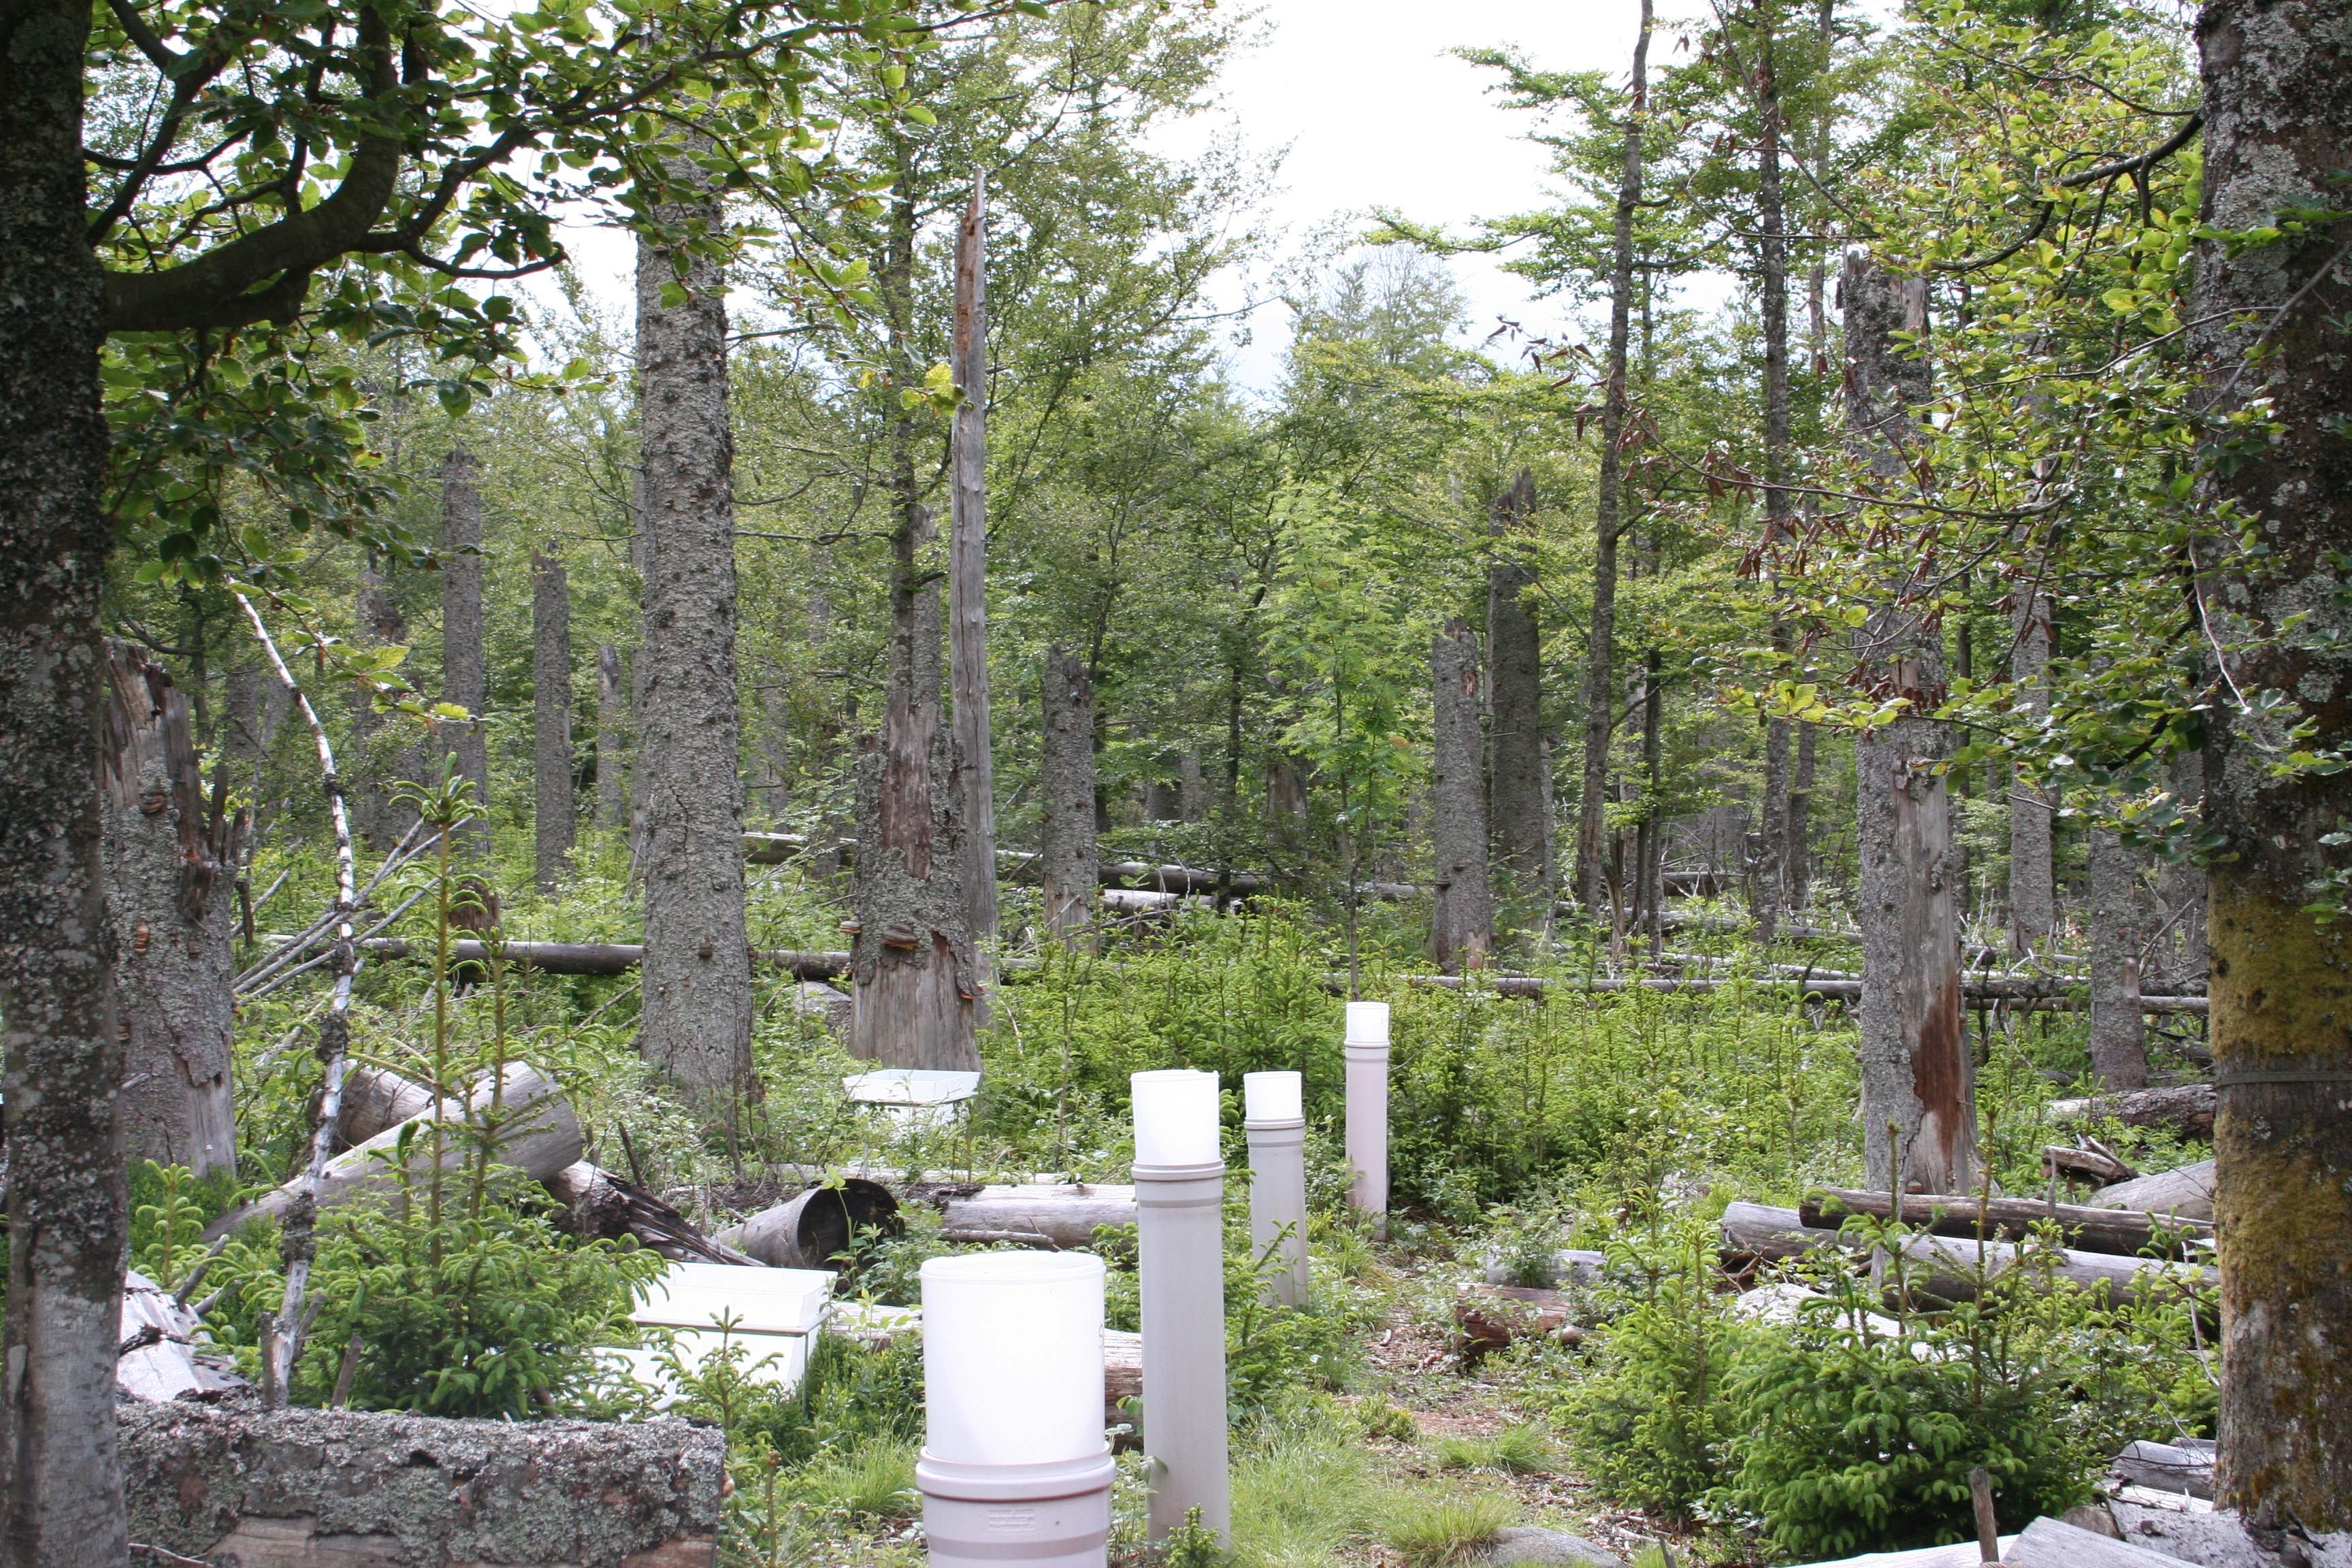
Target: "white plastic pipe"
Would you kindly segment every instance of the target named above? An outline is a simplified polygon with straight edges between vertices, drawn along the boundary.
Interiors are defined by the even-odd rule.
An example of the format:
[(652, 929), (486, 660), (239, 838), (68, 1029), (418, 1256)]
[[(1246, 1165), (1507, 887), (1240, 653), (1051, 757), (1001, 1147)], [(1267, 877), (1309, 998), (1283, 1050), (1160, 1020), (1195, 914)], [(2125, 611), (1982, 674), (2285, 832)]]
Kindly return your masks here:
[(1372, 1216), (1376, 1233), (1385, 1237), (1388, 1199), (1388, 1077), (1390, 1055), (1390, 1008), (1386, 1003), (1350, 1002), (1346, 1005), (1346, 1033), (1344, 1041), (1346, 1115), (1345, 1134), (1346, 1155), (1352, 1174), (1351, 1201), (1358, 1210)]
[(928, 1440), (916, 1468), (930, 1561), (940, 1568), (1002, 1568), (1009, 1562), (1064, 1568), (1105, 1568), (1114, 1463), (1103, 1436), (1103, 1262), (1087, 1253), (992, 1252), (931, 1259), (921, 1268)]
[(1302, 1075), (1297, 1072), (1263, 1072), (1244, 1075), (1244, 1126), (1250, 1159), (1252, 1238), (1255, 1257), (1275, 1260), (1278, 1267), (1265, 1277), (1264, 1291), (1268, 1300), (1289, 1306), (1304, 1306), (1308, 1294)]
[(1149, 1537), (1162, 1541), (1193, 1516), (1223, 1544), (1230, 1533), (1223, 1258), (1223, 1188), (1216, 1074), (1167, 1070), (1136, 1074), (1131, 1079), (1137, 1152), (1134, 1172), (1138, 1209), (1142, 1348), (1142, 1443), (1147, 1458)]

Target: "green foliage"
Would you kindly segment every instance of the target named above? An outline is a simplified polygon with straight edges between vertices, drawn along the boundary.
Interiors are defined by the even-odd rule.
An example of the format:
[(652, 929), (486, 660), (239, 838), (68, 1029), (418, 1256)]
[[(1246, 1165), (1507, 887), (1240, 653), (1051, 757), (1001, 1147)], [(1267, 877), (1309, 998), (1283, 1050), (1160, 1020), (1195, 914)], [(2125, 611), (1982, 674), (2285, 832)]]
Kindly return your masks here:
[(1399, 1503), (1386, 1523), (1382, 1539), (1409, 1568), (1449, 1568), (1467, 1562), (1515, 1522), (1517, 1510), (1507, 1497), (1495, 1492), (1474, 1491), (1415, 1496)]
[(185, 1166), (163, 1165), (152, 1160), (135, 1161), (128, 1173), (131, 1224), (131, 1267), (167, 1291), (175, 1291), (208, 1250), (202, 1233), (209, 1221), (233, 1205), (235, 1180), (225, 1171), (198, 1183)]
[(1438, 1442), (1432, 1453), (1441, 1470), (1494, 1470), (1512, 1474), (1543, 1474), (1552, 1468), (1557, 1459), (1551, 1445), (1539, 1429), (1522, 1424), (1490, 1436), (1448, 1437)]

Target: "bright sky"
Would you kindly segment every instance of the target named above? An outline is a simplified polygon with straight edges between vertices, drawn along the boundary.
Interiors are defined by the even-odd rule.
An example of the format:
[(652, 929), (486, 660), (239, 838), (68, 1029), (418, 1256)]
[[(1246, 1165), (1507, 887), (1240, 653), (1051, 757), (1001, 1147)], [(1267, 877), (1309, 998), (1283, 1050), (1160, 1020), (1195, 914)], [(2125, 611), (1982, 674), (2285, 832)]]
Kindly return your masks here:
[[(1476, 219), (1535, 208), (1546, 200), (1545, 151), (1524, 140), (1529, 117), (1505, 108), (1489, 91), (1495, 75), (1449, 56), (1458, 47), (1514, 47), (1538, 68), (1627, 73), (1639, 11), (1630, 0), (1263, 0), (1270, 37), (1226, 70), (1223, 115), (1249, 152), (1261, 155), (1287, 149), (1267, 218), (1294, 249), (1330, 220), (1380, 207), (1450, 230), (1467, 231)], [(1537, 329), (1560, 321), (1557, 304), (1531, 301), (1522, 282), (1481, 256), (1451, 262), (1470, 305), (1473, 339), (1484, 338), (1502, 314)], [(1234, 354), (1234, 373), (1247, 386), (1267, 389), (1276, 376), (1287, 326), (1278, 303), (1257, 311), (1251, 343)], [(1662, 29), (1653, 45), (1653, 66), (1664, 63), (1673, 41)], [(1240, 303), (1238, 287), (1221, 304)]]

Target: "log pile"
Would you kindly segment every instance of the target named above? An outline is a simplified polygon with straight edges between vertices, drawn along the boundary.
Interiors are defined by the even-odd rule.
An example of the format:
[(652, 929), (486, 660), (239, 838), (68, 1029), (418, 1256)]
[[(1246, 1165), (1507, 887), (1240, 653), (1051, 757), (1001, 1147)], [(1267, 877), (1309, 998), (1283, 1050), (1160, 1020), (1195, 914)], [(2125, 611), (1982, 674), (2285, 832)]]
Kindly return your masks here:
[(2053, 1100), (2046, 1109), (2053, 1121), (2076, 1121), (2110, 1118), (2129, 1126), (2168, 1129), (2193, 1138), (2209, 1139), (2212, 1136), (2216, 1102), (2216, 1088), (2209, 1081), (2075, 1099)]

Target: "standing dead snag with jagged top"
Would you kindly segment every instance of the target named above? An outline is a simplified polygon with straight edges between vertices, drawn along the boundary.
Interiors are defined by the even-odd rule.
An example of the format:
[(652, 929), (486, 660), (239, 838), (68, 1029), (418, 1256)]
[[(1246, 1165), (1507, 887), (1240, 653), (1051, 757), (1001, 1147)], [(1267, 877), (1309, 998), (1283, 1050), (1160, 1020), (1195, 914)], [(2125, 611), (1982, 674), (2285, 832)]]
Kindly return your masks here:
[[(679, 256), (641, 234), (636, 269), (644, 600), (635, 799), (646, 912), (641, 1052), (705, 1100), (733, 1100), (755, 1089), (750, 1047), (751, 998), (743, 853), (743, 803), (736, 673), (736, 580), (724, 268), (713, 256), (691, 247)], [(656, 206), (656, 221), (675, 230), (712, 234), (723, 221), (717, 199), (690, 194), (667, 197)], [(665, 303), (666, 289), (684, 296)]]
[(1490, 507), (1489, 534), (1497, 551), (1487, 570), (1486, 628), (1492, 725), (1489, 736), (1490, 823), (1496, 867), (1508, 874), (1512, 891), (1549, 910), (1552, 892), (1551, 774), (1542, 716), (1540, 633), (1531, 598), (1537, 574), (1519, 554), (1534, 527), (1535, 492), (1532, 474), (1523, 468)]
[(1084, 661), (1057, 645), (1049, 648), (1041, 679), (1042, 751), (1038, 783), (1042, 832), (1040, 858), (1045, 928), (1066, 944), (1092, 925), (1099, 883), (1096, 810), (1094, 696)]
[(561, 558), (543, 552), (533, 552), (534, 809), (535, 885), (541, 893), (553, 892), (564, 879), (576, 836), (576, 813), (572, 773), (570, 602), (567, 571)]
[[(2011, 940), (2012, 955), (2021, 957), (2048, 943), (2057, 922), (2053, 836), (2055, 799), (2047, 788), (2032, 784), (2012, 765), (2009, 796)], [(2019, 702), (2037, 723), (2046, 719), (2050, 710), (2049, 665), (2053, 637), (2051, 601), (2036, 583), (2026, 582), (2013, 588), (2011, 595), (2012, 639), (2009, 668)]]
[(1431, 837), (1434, 862), (1432, 947), (1437, 967), (1447, 974), (1483, 966), (1492, 950), (1492, 898), (1486, 857), (1488, 848), (1483, 771), (1484, 748), (1480, 727), (1480, 660), (1476, 634), (1459, 619), (1452, 620), (1433, 638), (1433, 776)]
[[(1902, 704), (1898, 716), (1856, 737), (1858, 902), (1864, 959), (1861, 1061), (1866, 1165), (1874, 1189), (1899, 1178), (1906, 1191), (1949, 1193), (1973, 1191), (1977, 1160), (1972, 1067), (1965, 1029), (1957, 917), (1958, 875), (1945, 767), (1952, 751), (1948, 725), (1931, 716), (1946, 700), (1941, 636), (1906, 603), (1914, 584), (1906, 574), (1885, 584), (1884, 598), (1855, 637), (1864, 689), (1882, 700)], [(1927, 326), (1926, 284), (1888, 274), (1863, 252), (1847, 256), (1840, 293), (1844, 318), (1846, 414), (1849, 441), (1882, 493), (1895, 497), (1913, 483), (1906, 460), (1916, 415), (1930, 395), (1928, 365), (1922, 353), (1897, 344), (1897, 332), (1924, 333)]]
[(950, 679), (964, 825), (961, 868), (983, 1014), (998, 921), (986, 594), (987, 529), (985, 418), (988, 386), (985, 299), (986, 245), (983, 184), (978, 178), (959, 227), (955, 253), (953, 372), (960, 400), (954, 415), (950, 445)]
[(443, 620), (443, 694), (446, 700), (466, 709), (471, 719), (448, 724), (451, 753), (472, 788), (477, 820), (462, 836), (481, 852), (489, 848), (489, 780), (486, 726), (487, 684), (483, 595), (484, 584), (483, 517), (478, 463), (462, 446), (453, 446), (443, 462), (443, 529), (441, 559)]
[[(2352, 743), (2352, 645), (2341, 635), (2347, 558), (2352, 543), (2352, 247), (2347, 247), (2346, 170), (2352, 169), (2352, 37), (2342, 0), (2210, 0), (2198, 25), (2204, 87), (2205, 158), (2192, 331), (2222, 416), (2262, 403), (2268, 427), (2215, 437), (2227, 458), (2209, 478), (2211, 495), (2250, 520), (2263, 551), (2231, 553), (2234, 531), (2216, 530), (2199, 606), (2230, 663), (2206, 732), (2204, 828), (2221, 841), (2210, 864), (2210, 1031), (2218, 1090), (2215, 1205), (2222, 1280), (2219, 1499), (2260, 1523), (2296, 1522), (2315, 1531), (2352, 1526), (2352, 927), (2313, 919), (2314, 895), (2340, 899), (2352, 856), (2336, 837), (2352, 816), (2352, 772), (2280, 769), (2290, 748), (2332, 756)], [(2252, 230), (2272, 237), (2242, 246), (2221, 237)]]
[(129, 644), (110, 641), (101, 781), (106, 807), (106, 881), (125, 1059), (121, 1112), (124, 1145), (130, 1156), (186, 1166), (198, 1176), (236, 1167), (235, 1117), (231, 1079), (233, 889), (231, 829), (218, 778), (212, 801), (205, 800), (185, 699), (162, 667)]

